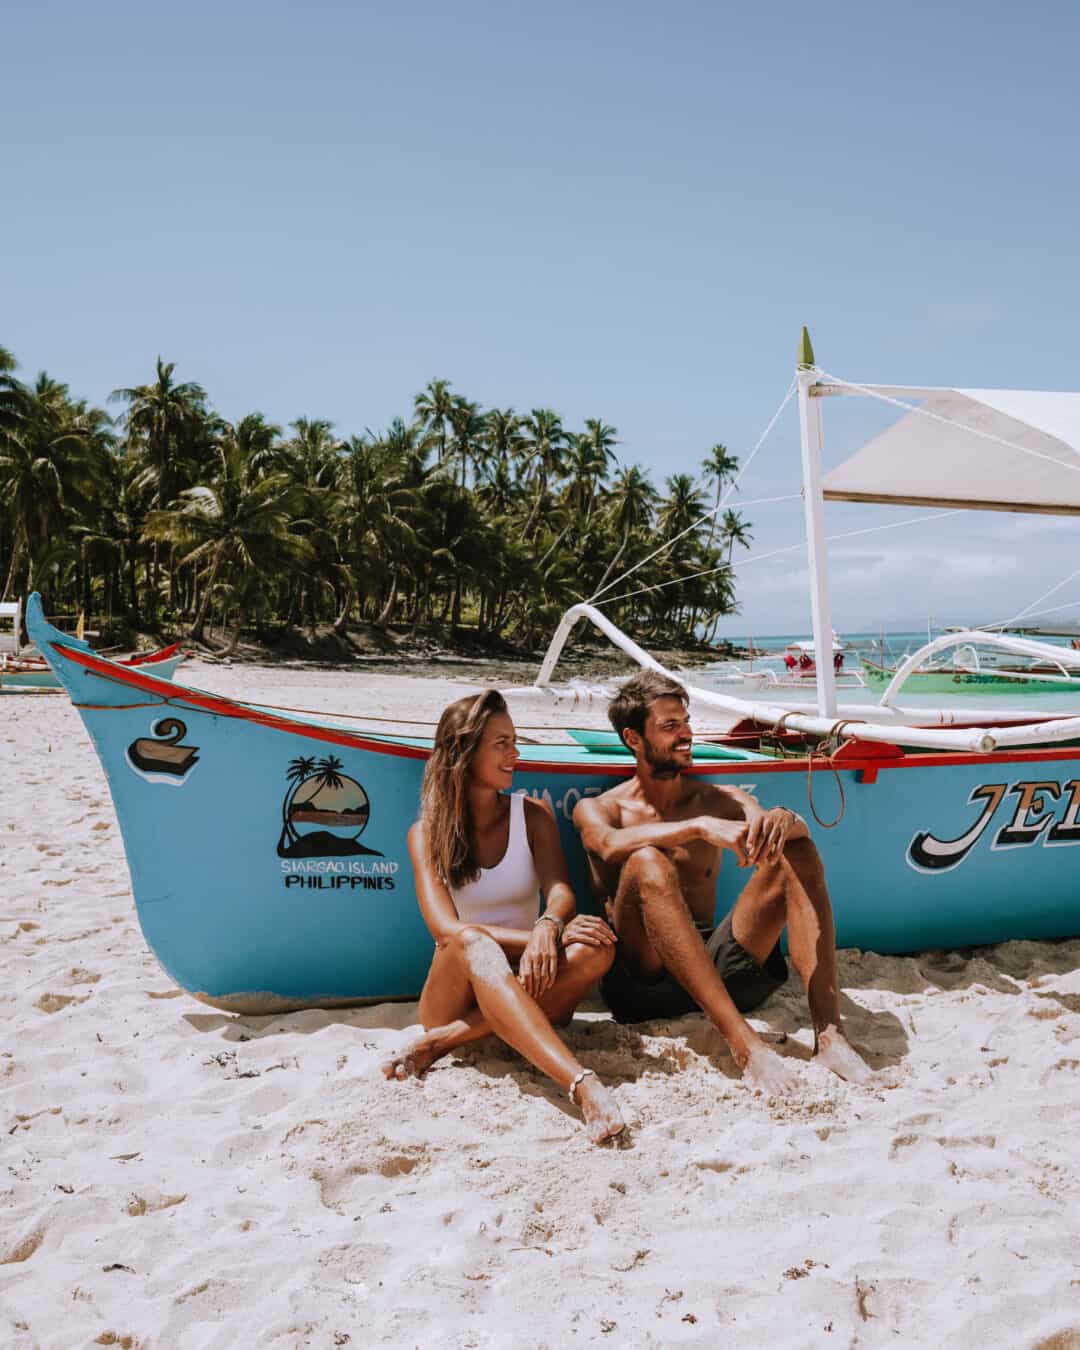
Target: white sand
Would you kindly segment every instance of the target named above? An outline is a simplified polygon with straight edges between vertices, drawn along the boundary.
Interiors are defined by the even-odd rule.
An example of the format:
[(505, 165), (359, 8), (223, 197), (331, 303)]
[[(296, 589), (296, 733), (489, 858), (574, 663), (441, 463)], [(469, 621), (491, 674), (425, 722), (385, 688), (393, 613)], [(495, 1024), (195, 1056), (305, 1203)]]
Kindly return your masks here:
[[(437, 1066), (424, 1081), (386, 1085), (376, 1067), (415, 1018), (415, 1004), (259, 1018), (219, 1014), (171, 987), (140, 937), (112, 806), (92, 747), (66, 697), (2, 695), (0, 710), (0, 1346), (284, 1347), (849, 1346), (1075, 1347), (1080, 1336), (1080, 944), (1010, 943), (989, 951), (908, 958), (845, 955), (840, 966), (850, 1033), (896, 1086), (852, 1089), (809, 1064), (805, 1003), (794, 983), (768, 1004), (754, 1024), (785, 1032), (804, 1087), (800, 1099), (779, 1109), (749, 1095), (704, 1019), (619, 1029), (594, 1005), (566, 1034), (583, 1060), (610, 1081), (633, 1128), (630, 1148), (595, 1150), (562, 1095), (511, 1053), (491, 1044)], [(261, 700), (323, 708), (436, 710), (457, 689), (428, 681), (195, 666), (186, 681)]]

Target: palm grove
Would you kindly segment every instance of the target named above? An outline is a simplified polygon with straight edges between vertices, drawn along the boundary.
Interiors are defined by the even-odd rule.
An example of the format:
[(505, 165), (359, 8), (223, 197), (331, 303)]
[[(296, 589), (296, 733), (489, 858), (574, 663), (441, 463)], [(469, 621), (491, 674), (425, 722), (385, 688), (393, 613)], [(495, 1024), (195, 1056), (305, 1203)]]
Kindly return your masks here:
[(174, 364), (158, 360), (152, 382), (113, 391), (113, 415), (72, 397), (67, 387), (44, 374), (23, 383), (12, 354), (0, 347), (0, 565), (4, 600), (41, 590), (48, 612), (94, 615), (144, 628), (180, 627), (201, 641), (210, 619), (263, 632), (274, 622), (343, 631), (356, 621), (416, 629), (447, 623), (530, 647), (547, 634), (567, 606), (593, 595), (678, 535), (673, 546), (606, 593), (606, 611), (627, 630), (652, 640), (680, 642), (709, 631), (734, 605), (732, 550), (751, 541), (749, 527), (737, 511), (714, 512), (738, 464), (722, 445), (711, 447), (700, 478), (675, 473), (658, 489), (643, 466), (618, 463), (616, 428), (594, 418), (571, 430), (552, 409), (483, 409), (437, 379), (416, 396), (411, 419), (395, 419), (385, 431), (340, 437), (329, 421), (299, 417), (286, 431), (255, 411), (232, 424), (214, 412), (201, 385), (178, 380)]

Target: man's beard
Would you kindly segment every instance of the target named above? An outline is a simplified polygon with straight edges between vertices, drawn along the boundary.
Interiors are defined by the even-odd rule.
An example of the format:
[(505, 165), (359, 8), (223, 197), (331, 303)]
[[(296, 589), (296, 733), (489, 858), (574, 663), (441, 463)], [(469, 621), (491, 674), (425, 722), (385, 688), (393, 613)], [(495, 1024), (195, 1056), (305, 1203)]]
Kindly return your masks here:
[(643, 754), (646, 762), (655, 778), (660, 779), (668, 779), (676, 777), (682, 772), (682, 766), (670, 757), (654, 750), (647, 738), (643, 737)]

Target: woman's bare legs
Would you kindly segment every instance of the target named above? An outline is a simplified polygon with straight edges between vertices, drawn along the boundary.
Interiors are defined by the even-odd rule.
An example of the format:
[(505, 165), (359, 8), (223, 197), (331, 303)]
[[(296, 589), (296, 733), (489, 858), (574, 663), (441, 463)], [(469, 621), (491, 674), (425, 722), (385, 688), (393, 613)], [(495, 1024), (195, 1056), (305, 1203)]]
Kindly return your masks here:
[[(420, 1019), (426, 1030), (392, 1065), (401, 1064), (407, 1074), (420, 1074), (440, 1057), (464, 1045), (493, 1034), (493, 1028), (474, 1000), (471, 983), (457, 979), (462, 968), (448, 959), (448, 948), (437, 953), (419, 1005)], [(551, 1024), (558, 1026), (569, 1023), (575, 1009), (588, 989), (602, 977), (610, 965), (610, 949), (574, 943), (560, 953), (559, 970), (554, 984), (536, 1002)]]
[[(522, 987), (497, 943), (481, 928), (464, 927), (437, 954), (420, 1002), (421, 1020), (427, 1029), (424, 1036), (382, 1067), (387, 1078), (402, 1078), (421, 1072), (438, 1057), (461, 1045), (494, 1033), (566, 1090), (581, 1075), (582, 1067), (553, 1030), (552, 1021), (567, 1021), (581, 997), (610, 964), (611, 949), (570, 944), (553, 987), (537, 1002)], [(612, 1096), (591, 1073), (580, 1082), (576, 1095), (596, 1143), (622, 1130), (623, 1121)]]

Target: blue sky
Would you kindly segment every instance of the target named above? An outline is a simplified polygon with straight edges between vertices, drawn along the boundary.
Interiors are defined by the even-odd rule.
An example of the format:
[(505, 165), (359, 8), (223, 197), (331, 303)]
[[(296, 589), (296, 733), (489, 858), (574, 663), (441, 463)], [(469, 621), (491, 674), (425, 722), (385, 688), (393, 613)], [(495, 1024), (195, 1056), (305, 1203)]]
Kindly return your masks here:
[[(1080, 388), (1076, 54), (1080, 15), (1074, 4), (800, 5), (486, 3), (157, 5), (38, 0), (6, 7), (0, 55), (0, 110), (7, 133), (0, 203), (0, 338), (30, 375), (43, 367), (91, 401), (149, 377), (158, 352), (204, 386), (223, 415), (327, 416), (346, 434), (385, 425), (433, 375), (488, 406), (555, 406), (571, 426), (595, 415), (619, 427), (621, 457), (666, 473), (694, 470), (716, 440), (745, 456), (788, 387), (800, 325), (809, 324), (822, 366), (853, 379), (985, 387)], [(1074, 567), (1074, 524), (971, 514), (832, 549), (837, 626), (1005, 618)], [(809, 622), (798, 560), (747, 566), (731, 631), (791, 631)], [(796, 487), (797, 422), (789, 415), (740, 489), (747, 500)], [(751, 508), (756, 553), (800, 538), (799, 507)], [(880, 415), (828, 405), (827, 459), (879, 425)], [(829, 506), (830, 531), (889, 521), (912, 510)]]

